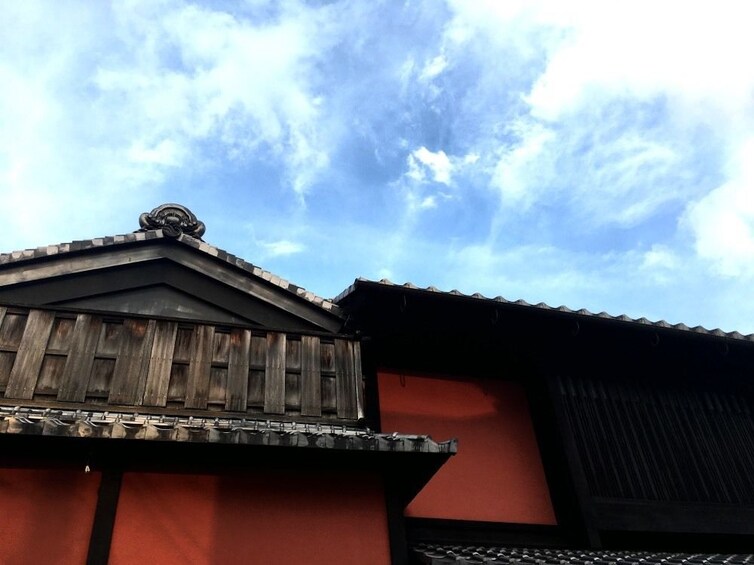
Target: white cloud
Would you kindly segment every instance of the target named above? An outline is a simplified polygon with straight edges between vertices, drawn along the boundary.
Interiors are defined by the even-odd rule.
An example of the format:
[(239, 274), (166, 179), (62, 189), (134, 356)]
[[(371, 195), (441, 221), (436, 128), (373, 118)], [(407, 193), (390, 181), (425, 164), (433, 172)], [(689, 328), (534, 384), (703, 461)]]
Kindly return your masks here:
[(172, 140), (164, 139), (152, 147), (148, 147), (142, 142), (137, 141), (132, 144), (128, 151), (128, 158), (132, 161), (142, 163), (149, 163), (167, 166), (175, 166), (183, 162), (185, 155), (185, 150)]
[(408, 164), (409, 170), (406, 175), (417, 181), (423, 181), (427, 179), (428, 173), (432, 181), (447, 185), (451, 185), (451, 175), (453, 167), (449, 158), (443, 150), (433, 152), (422, 146), (410, 154), (408, 158)]
[(657, 285), (664, 286), (672, 285), (676, 282), (678, 274), (683, 267), (688, 267), (688, 260), (684, 262), (680, 255), (668, 245), (660, 244), (654, 244), (649, 250), (641, 254), (637, 272), (639, 272), (648, 277), (651, 282)]
[[(553, 153), (559, 148), (548, 148), (556, 139), (555, 134), (550, 130), (538, 124), (521, 122), (512, 128), (521, 139), (520, 143), (508, 148), (503, 149), (492, 174), (489, 184), (499, 190), (504, 206), (528, 206), (541, 195), (537, 193), (547, 186), (546, 181), (553, 173), (552, 167)], [(545, 182), (537, 182), (538, 178)]]
[[(653, 3), (646, 0), (629, 4), (583, 1), (564, 4), (557, 2), (457, 2), (450, 3), (455, 15), (447, 27), (442, 51), (450, 66), (457, 65), (453, 58), (479, 52), (480, 77), (473, 95), (481, 98), (475, 107), (494, 110), (502, 92), (497, 86), (516, 76), (507, 91), (517, 92), (524, 107), (511, 114), (499, 113), (495, 136), (480, 136), (472, 149), (483, 157), (479, 165), (488, 171), (490, 186), (500, 191), (502, 206), (513, 205), (526, 212), (534, 203), (562, 206), (568, 202), (587, 225), (633, 226), (666, 209), (668, 204), (695, 198), (713, 187), (696, 183), (694, 175), (707, 164), (698, 162), (699, 143), (687, 141), (705, 127), (712, 131), (721, 150), (733, 154), (738, 151), (743, 133), (754, 127), (754, 69), (747, 59), (754, 50), (754, 37), (748, 29), (754, 10), (745, 3)], [(499, 60), (511, 62), (501, 69)]]
[(672, 270), (677, 268), (681, 265), (679, 259), (672, 249), (666, 245), (658, 244), (654, 244), (651, 249), (643, 254), (642, 269), (659, 269)]
[(245, 155), (256, 149), (266, 149), (287, 165), (291, 184), (298, 193), (304, 194), (319, 171), (328, 164), (326, 147), (317, 124), (321, 99), (308, 83), (307, 67), (327, 43), (320, 41), (322, 21), (317, 12), (300, 6), (279, 19), (261, 23), (235, 18), (229, 14), (195, 6), (172, 3), (157, 10), (151, 3), (135, 2), (117, 7), (117, 33), (125, 47), (120, 57), (112, 57), (98, 69), (96, 83), (109, 100), (119, 98), (136, 122), (132, 131), (147, 146), (168, 138), (180, 145), (189, 145), (205, 139), (219, 138), (232, 156)]
[(564, 30), (561, 39), (550, 46), (550, 56), (546, 70), (534, 85), (529, 99), (536, 115), (552, 120), (595, 97), (620, 94), (645, 98), (661, 93), (669, 93), (681, 99), (702, 100), (709, 98), (725, 104), (746, 102), (754, 76), (747, 55), (754, 45), (748, 23), (754, 14), (754, 9), (738, 2), (709, 3), (705, 2), (687, 3), (642, 1), (627, 4), (586, 1), (574, 3), (567, 14), (561, 10), (552, 10), (552, 3), (539, 3), (536, 8), (543, 23)]
[(258, 245), (264, 249), (267, 257), (275, 257), (293, 255), (301, 252), (305, 250), (305, 246), (299, 243), (284, 239), (274, 241), (266, 241), (258, 242)]
[(720, 274), (731, 277), (741, 276), (750, 277), (754, 276), (754, 137), (742, 142), (738, 153), (729, 168), (730, 180), (689, 206), (685, 220), (690, 227), (695, 239), (696, 250), (700, 257), (711, 262)]
[(446, 69), (448, 62), (446, 58), (442, 55), (438, 55), (426, 64), (419, 75), (419, 80), (424, 81), (428, 81), (433, 79), (442, 73)]

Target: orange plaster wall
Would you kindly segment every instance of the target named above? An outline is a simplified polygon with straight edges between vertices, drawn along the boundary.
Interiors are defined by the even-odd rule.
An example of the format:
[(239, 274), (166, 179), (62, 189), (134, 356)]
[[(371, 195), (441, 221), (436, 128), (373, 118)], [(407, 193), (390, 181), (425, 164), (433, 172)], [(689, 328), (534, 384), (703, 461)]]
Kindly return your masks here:
[(5, 563), (37, 565), (41, 563), (65, 565), (79, 565), (86, 560), (94, 517), (100, 480), (99, 473), (85, 473), (81, 470), (59, 469), (12, 469), (2, 468), (0, 472), (0, 506), (2, 513), (0, 524), (0, 563)]
[(382, 429), (387, 432), (428, 434), (437, 440), (459, 438), (458, 453), (445, 464), (407, 508), (406, 516), (534, 524), (556, 524), (555, 517), (532, 424), (525, 392), (520, 384), (495, 380), (404, 375), (388, 372), (379, 372), (378, 381)]
[(378, 476), (354, 476), (350, 474), (318, 474), (303, 468), (294, 473), (261, 473), (227, 476), (127, 473), (123, 479), (109, 561), (111, 565), (142, 563), (179, 564), (304, 563), (310, 564), (357, 563), (387, 565), (390, 561), (384, 493)]

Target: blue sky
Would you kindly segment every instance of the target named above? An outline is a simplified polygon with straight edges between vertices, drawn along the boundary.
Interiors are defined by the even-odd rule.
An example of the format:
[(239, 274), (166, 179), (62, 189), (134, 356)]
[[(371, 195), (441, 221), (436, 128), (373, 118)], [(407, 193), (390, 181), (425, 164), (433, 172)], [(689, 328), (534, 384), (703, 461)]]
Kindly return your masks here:
[(328, 298), (336, 295), (359, 276), (579, 308), (754, 333), (754, 35), (749, 31), (754, 10), (742, 2), (561, 2), (477, 1), (189, 2), (166, 0), (99, 2), (51, 0), (0, 3), (0, 189), (6, 213), (0, 248), (7, 251), (134, 230), (140, 213), (170, 200), (188, 205), (207, 226), (206, 240)]

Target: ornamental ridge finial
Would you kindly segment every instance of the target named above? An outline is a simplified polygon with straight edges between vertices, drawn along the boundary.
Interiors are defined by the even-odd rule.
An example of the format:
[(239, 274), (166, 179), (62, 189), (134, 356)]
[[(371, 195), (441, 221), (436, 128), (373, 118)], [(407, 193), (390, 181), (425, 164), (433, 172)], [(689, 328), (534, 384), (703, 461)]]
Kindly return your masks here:
[(139, 218), (140, 232), (161, 229), (166, 236), (177, 238), (183, 233), (198, 239), (200, 239), (205, 232), (206, 228), (203, 222), (199, 221), (193, 213), (187, 207), (174, 203), (167, 203), (153, 209), (151, 212), (141, 214)]

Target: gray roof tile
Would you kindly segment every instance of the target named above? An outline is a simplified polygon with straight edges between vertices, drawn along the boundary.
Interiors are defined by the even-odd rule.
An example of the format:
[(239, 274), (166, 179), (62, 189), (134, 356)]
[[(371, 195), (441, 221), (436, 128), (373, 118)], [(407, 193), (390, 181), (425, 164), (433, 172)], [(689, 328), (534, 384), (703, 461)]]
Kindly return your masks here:
[(625, 315), (614, 316), (606, 312), (593, 313), (586, 309), (573, 310), (565, 306), (553, 307), (543, 302), (532, 304), (520, 299), (511, 301), (499, 296), (494, 298), (487, 297), (479, 293), (465, 294), (454, 289), (448, 292), (440, 290), (433, 286), (421, 288), (410, 283), (400, 284), (394, 283), (387, 279), (376, 281), (358, 277), (354, 283), (332, 300), (336, 305), (347, 296), (356, 290), (359, 284), (368, 284), (381, 285), (389, 287), (400, 287), (423, 292), (428, 292), (491, 302), (499, 302), (512, 305), (564, 313), (591, 318), (598, 318), (633, 324), (641, 324), (664, 329), (672, 329), (685, 332), (690, 332), (736, 340), (754, 342), (754, 334), (745, 335), (737, 331), (725, 332), (719, 328), (709, 329), (699, 326), (690, 328), (686, 325), (681, 323), (673, 325), (664, 320), (653, 322), (644, 317), (636, 319)]
[(105, 411), (90, 411), (0, 406), (0, 433), (73, 437), (88, 437), (206, 443), (240, 444), (369, 451), (453, 454), (457, 451), (457, 440), (437, 442), (427, 435), (385, 434), (375, 433), (370, 430), (334, 424), (271, 421), (247, 419), (152, 415)]
[(652, 552), (630, 551), (524, 548), (439, 544), (420, 543), (411, 548), (414, 560), (423, 565), (465, 565), (469, 564), (504, 565), (516, 564), (559, 565), (650, 565), (668, 564), (689, 565), (704, 563), (708, 565), (739, 564), (754, 563), (754, 554), (715, 554)]

